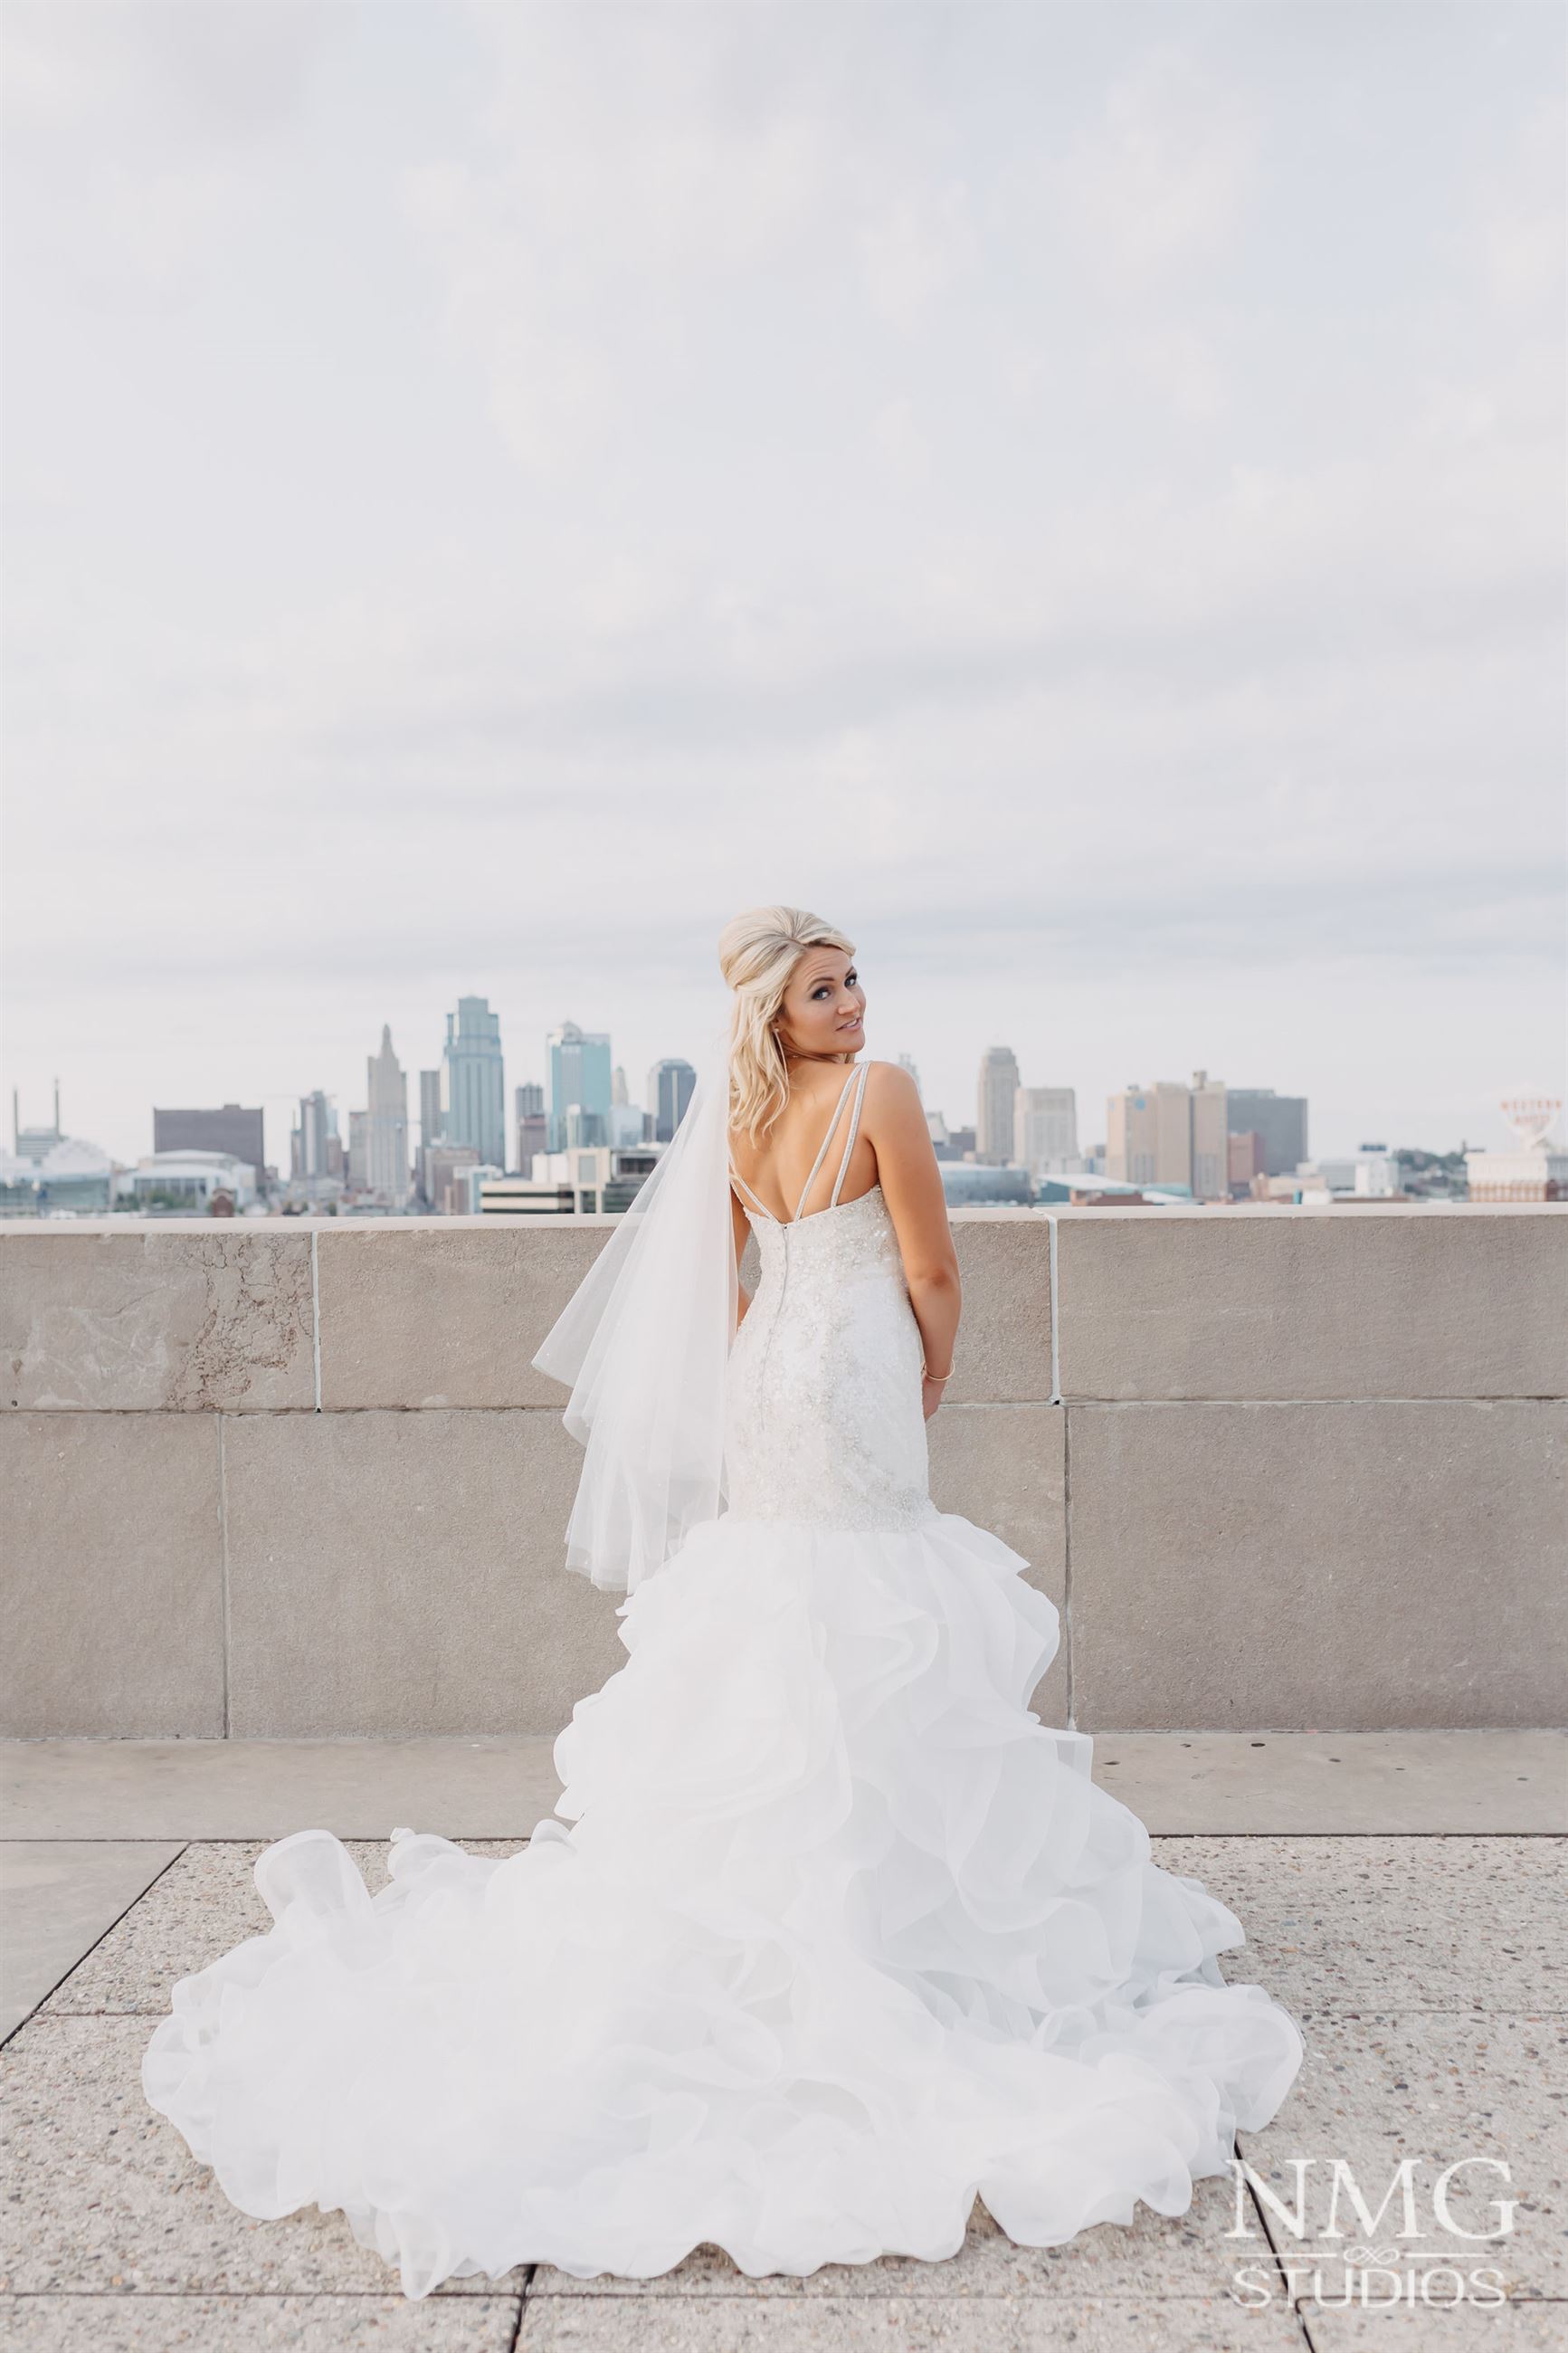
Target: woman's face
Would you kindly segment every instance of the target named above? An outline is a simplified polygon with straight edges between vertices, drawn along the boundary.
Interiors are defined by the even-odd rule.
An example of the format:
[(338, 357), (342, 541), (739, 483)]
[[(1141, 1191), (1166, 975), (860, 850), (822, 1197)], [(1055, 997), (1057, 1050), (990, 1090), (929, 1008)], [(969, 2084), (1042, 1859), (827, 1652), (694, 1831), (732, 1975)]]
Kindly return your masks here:
[(864, 1047), (865, 989), (860, 986), (853, 958), (837, 949), (813, 948), (804, 952), (787, 985), (777, 1018), (779, 1039), (789, 1051), (819, 1057), (856, 1054)]

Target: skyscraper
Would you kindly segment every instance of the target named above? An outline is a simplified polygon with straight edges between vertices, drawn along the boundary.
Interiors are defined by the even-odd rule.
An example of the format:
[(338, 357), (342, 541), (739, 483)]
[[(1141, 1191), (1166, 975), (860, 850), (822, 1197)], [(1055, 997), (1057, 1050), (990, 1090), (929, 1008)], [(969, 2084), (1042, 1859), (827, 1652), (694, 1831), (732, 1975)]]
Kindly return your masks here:
[(196, 1150), (226, 1154), (251, 1166), (258, 1189), (265, 1181), (264, 1130), (263, 1110), (227, 1103), (220, 1108), (153, 1108), (153, 1153)]
[(1019, 1083), (1019, 1069), (1012, 1049), (996, 1045), (987, 1050), (982, 1060), (978, 1084), (975, 1152), (978, 1162), (1004, 1166), (1014, 1161), (1016, 1146), (1015, 1129), (1016, 1099)]
[[(565, 1149), (569, 1144), (597, 1145), (608, 1142), (608, 1116), (613, 1094), (609, 1034), (586, 1032), (569, 1020), (550, 1032), (547, 1038), (550, 1097), (550, 1140), (552, 1151)], [(579, 1114), (568, 1134), (568, 1114), (574, 1111)]]
[(308, 1181), (332, 1174), (331, 1146), (338, 1141), (336, 1114), (330, 1098), (320, 1089), (300, 1099), (299, 1125), (292, 1133), (293, 1175)]
[(500, 1167), (505, 1165), (505, 1128), (503, 1060), (498, 1017), (483, 997), (460, 997), (456, 1012), (447, 1017), (447, 1035), (443, 1057), (443, 1139), (449, 1145), (477, 1149), (481, 1162)]
[(429, 1149), (439, 1140), (442, 1132), (441, 1072), (438, 1069), (421, 1071), (419, 1074), (420, 1135), (421, 1149)]
[(356, 1193), (367, 1193), (371, 1188), (369, 1160), (370, 1115), (367, 1110), (353, 1109), (348, 1115), (347, 1174), (350, 1188)]
[(694, 1089), (696, 1074), (693, 1066), (684, 1060), (673, 1058), (658, 1060), (649, 1071), (647, 1082), (647, 1110), (652, 1122), (652, 1141), (668, 1143), (685, 1113)]
[(544, 1089), (538, 1082), (526, 1082), (514, 1088), (514, 1113), (516, 1131), (516, 1169), (524, 1177), (530, 1176), (532, 1158), (549, 1150), (549, 1123), (544, 1105)]
[(1227, 1199), (1229, 1171), (1225, 1085), (1196, 1071), (1191, 1087), (1166, 1081), (1147, 1088), (1133, 1085), (1108, 1100), (1107, 1176), (1125, 1182), (1188, 1189), (1195, 1199)]
[(1075, 1092), (1071, 1088), (1020, 1087), (1016, 1093), (1015, 1117), (1015, 1148), (1017, 1160), (1033, 1175), (1044, 1174), (1050, 1166), (1078, 1159)]
[(389, 1026), (384, 1026), (379, 1053), (367, 1059), (367, 1124), (365, 1155), (369, 1189), (399, 1210), (405, 1205), (410, 1188), (406, 1076), (392, 1047)]
[(1230, 1134), (1257, 1133), (1262, 1139), (1264, 1172), (1270, 1175), (1292, 1174), (1310, 1155), (1308, 1138), (1308, 1099), (1277, 1094), (1271, 1087), (1227, 1090), (1227, 1124)]

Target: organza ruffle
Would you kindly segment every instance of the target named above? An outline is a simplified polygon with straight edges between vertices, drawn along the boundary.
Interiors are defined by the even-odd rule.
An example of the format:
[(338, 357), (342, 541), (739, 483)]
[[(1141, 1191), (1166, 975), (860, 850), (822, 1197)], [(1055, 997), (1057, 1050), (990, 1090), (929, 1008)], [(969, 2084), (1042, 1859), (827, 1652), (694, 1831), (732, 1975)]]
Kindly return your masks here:
[(1225, 1984), (1215, 1956), (1245, 1941), (1239, 1922), (1198, 1883), (1154, 1865), (1142, 1823), (1089, 1778), (1089, 1740), (1041, 1725), (1026, 1703), (1058, 1645), (1058, 1613), (1001, 1540), (956, 1515), (936, 1513), (923, 1528), (880, 1534), (727, 1517), (704, 1525), (619, 1610), (627, 1664), (576, 1709), (554, 1746), (563, 1797), (514, 1855), (478, 1858), (436, 1834), (393, 1833), (389, 1883), (374, 1896), (335, 1835), (303, 1830), (266, 1848), (254, 1873), (276, 1925), (179, 1983), (143, 2056), (143, 2089), (245, 2212), (276, 2218), (310, 2203), (343, 2211), (356, 2237), (398, 2264), (405, 2294), (542, 2260), (577, 2276), (658, 2274), (709, 2242), (751, 2274), (957, 2252), (975, 2195), (1018, 2243), (1056, 2246), (1097, 2221), (1185, 2211), (1196, 2179), (1227, 2169), (1237, 2132), (1275, 2114), (1302, 2061), (1300, 2029), (1260, 1987)]

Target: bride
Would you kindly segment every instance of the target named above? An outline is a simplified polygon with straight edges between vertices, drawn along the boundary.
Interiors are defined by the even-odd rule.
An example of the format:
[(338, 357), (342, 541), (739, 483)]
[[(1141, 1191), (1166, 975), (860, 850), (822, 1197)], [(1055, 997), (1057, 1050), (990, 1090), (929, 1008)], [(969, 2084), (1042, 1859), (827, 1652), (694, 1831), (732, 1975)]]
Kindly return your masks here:
[[(961, 1293), (939, 1174), (912, 1081), (894, 1065), (860, 1061), (865, 997), (846, 936), (803, 911), (772, 906), (736, 918), (719, 943), (733, 1008), (728, 1047), (700, 1076), (685, 1120), (534, 1361), (574, 1385), (565, 1419), (586, 1450), (567, 1537), (568, 1565), (617, 1590), (626, 1665), (574, 1709), (553, 1750), (564, 1794), (516, 1853), (478, 1858), (440, 1835), (393, 1831), (387, 1884), (374, 1895), (333, 1834), (304, 1829), (266, 1848), (254, 1872), (275, 1924), (179, 1983), (143, 2056), (142, 2086), (240, 2209), (258, 2218), (336, 2207), (417, 2298), (448, 2279), (547, 2262), (575, 2276), (661, 2274), (708, 2242), (751, 2275), (958, 2252), (976, 2195), (1016, 2242), (1055, 2247), (1095, 2223), (1185, 2212), (1197, 2179), (1228, 2170), (1236, 2135), (1273, 2116), (1302, 2062), (1297, 2023), (1261, 1987), (1225, 1982), (1216, 1956), (1245, 1942), (1240, 1922), (1197, 1882), (1155, 1866), (1142, 1821), (1089, 1778), (1090, 1740), (1042, 1725), (1026, 1704), (1058, 1641), (1058, 1613), (1001, 1540), (930, 1500), (926, 1429), (952, 1374)], [(761, 1278), (748, 1299), (737, 1269), (754, 1236)]]

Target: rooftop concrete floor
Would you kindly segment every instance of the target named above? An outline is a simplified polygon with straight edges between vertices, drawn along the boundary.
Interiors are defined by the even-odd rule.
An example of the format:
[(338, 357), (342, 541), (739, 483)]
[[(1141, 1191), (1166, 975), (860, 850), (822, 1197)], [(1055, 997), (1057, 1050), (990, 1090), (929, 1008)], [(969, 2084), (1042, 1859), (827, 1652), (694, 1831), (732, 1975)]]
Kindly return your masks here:
[[(1543, 1732), (1394, 1735), (1096, 1735), (1095, 1771), (1155, 1832), (1155, 1859), (1202, 1880), (1242, 1918), (1248, 1943), (1223, 1962), (1229, 1978), (1266, 1984), (1299, 2018), (1309, 2055), (1279, 2117), (1238, 2149), (1261, 2183), (1285, 2200), (1304, 2158), (1313, 2183), (1343, 2159), (1375, 2212), (1401, 2158), (1415, 2158), (1416, 2237), (1401, 2242), (1453, 2266), (1407, 2263), (1404, 2302), (1387, 2312), (1331, 2308), (1344, 2292), (1343, 2248), (1321, 2199), (1299, 2244), (1253, 2186), (1242, 2192), (1247, 2239), (1236, 2238), (1236, 2186), (1206, 2179), (1185, 2214), (1098, 2227), (1054, 2252), (1015, 2247), (977, 2207), (964, 2250), (944, 2264), (900, 2260), (751, 2282), (710, 2250), (656, 2282), (574, 2282), (545, 2267), (450, 2286), (415, 2304), (335, 2212), (258, 2223), (235, 2211), (140, 2092), (140, 2055), (175, 1981), (268, 1921), (249, 1873), (264, 1842), (310, 1822), (338, 1830), (375, 1886), (394, 1822), (441, 1831), (483, 1852), (509, 1852), (553, 1802), (549, 1741), (1, 1743), (10, 2182), (0, 2273), (0, 2346), (40, 2353), (378, 2347), (384, 2353), (749, 2353), (752, 2348), (881, 2348), (881, 2353), (1358, 2353), (1370, 2345), (1439, 2353), (1486, 2344), (1535, 2353), (1568, 2348), (1568, 2204), (1563, 2189), (1568, 2001), (1561, 1974), (1568, 1819), (1568, 1737)], [(1495, 2242), (1451, 2237), (1435, 2223), (1429, 2191), (1441, 2168), (1481, 2157), (1509, 2168), (1454, 2177), (1455, 2229), (1487, 2231), (1493, 2197), (1518, 2200), (1511, 2230)], [(1500, 2309), (1471, 2300), (1473, 2273), (1500, 2282)], [(1394, 2207), (1368, 2242), (1395, 2243)], [(1408, 2282), (1424, 2276), (1435, 2293), (1412, 2306)], [(1257, 2310), (1234, 2292), (1244, 2262)]]

